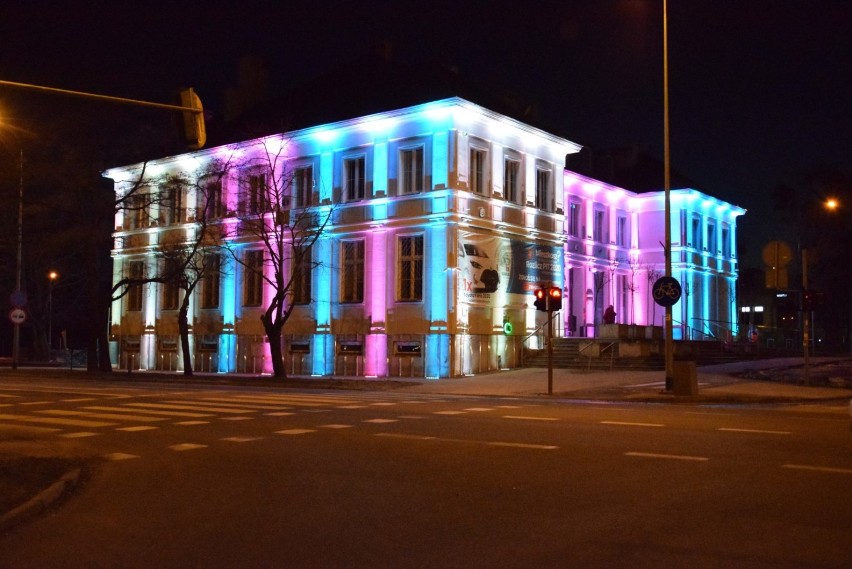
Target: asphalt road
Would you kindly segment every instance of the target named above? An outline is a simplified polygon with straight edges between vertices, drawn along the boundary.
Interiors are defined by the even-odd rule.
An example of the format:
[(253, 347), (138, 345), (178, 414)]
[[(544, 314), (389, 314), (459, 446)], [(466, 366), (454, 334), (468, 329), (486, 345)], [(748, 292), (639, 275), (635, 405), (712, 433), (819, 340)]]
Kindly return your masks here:
[(257, 567), (849, 567), (852, 562), (852, 436), (845, 407), (838, 404), (786, 406), (719, 406), (580, 403), (533, 398), (447, 397), (405, 392), (301, 391), (269, 388), (114, 385), (89, 382), (46, 382), (34, 387), (0, 380), (0, 442), (46, 454), (92, 458), (92, 475), (51, 513), (17, 527), (0, 538), (0, 568)]

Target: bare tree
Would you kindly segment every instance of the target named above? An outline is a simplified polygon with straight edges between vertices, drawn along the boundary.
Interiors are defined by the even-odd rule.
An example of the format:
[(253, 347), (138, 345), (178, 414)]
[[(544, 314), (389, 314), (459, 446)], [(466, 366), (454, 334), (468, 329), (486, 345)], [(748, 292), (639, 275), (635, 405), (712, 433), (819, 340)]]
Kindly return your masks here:
[[(240, 190), (238, 207), (240, 220), (234, 235), (229, 236), (226, 248), (254, 284), (266, 284), (271, 292), (260, 318), (269, 343), (274, 377), (286, 377), (282, 347), (282, 330), (292, 313), (297, 301), (306, 302), (305, 277), (318, 263), (312, 259), (312, 247), (323, 235), (332, 217), (333, 209), (330, 204), (316, 204), (312, 168), (295, 168), (287, 162), (285, 155), (287, 141), (282, 139), (259, 139), (247, 149), (246, 155), (251, 156), (237, 166)], [(242, 255), (238, 246), (247, 243), (263, 245), (260, 250), (252, 250)], [(250, 283), (247, 287), (249, 295), (253, 287)]]
[[(167, 235), (161, 244), (158, 253), (162, 260), (161, 278), (165, 287), (174, 291), (174, 301), (178, 303), (178, 328), (180, 337), (184, 376), (193, 376), (192, 352), (189, 341), (189, 313), (190, 301), (195, 290), (209, 273), (218, 280), (220, 271), (221, 226), (217, 223), (222, 215), (221, 191), (223, 178), (228, 171), (228, 164), (215, 161), (191, 178), (186, 174), (168, 176), (158, 184), (161, 197), (160, 205), (161, 211), (160, 218), (162, 223), (189, 222), (194, 223), (184, 232)], [(187, 209), (183, 207), (189, 189), (194, 189), (196, 203), (194, 208)]]

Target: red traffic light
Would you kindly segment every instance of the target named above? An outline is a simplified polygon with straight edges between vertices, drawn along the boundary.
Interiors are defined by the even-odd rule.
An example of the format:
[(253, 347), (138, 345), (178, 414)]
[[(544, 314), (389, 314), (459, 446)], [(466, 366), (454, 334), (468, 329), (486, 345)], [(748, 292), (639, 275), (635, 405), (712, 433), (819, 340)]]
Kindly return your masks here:
[(549, 287), (548, 292), (549, 299), (548, 300), (548, 311), (556, 311), (561, 310), (562, 304), (562, 292), (561, 288), (557, 287)]
[(541, 288), (534, 289), (534, 298), (535, 296), (534, 305), (537, 311), (547, 311), (547, 301), (545, 289)]

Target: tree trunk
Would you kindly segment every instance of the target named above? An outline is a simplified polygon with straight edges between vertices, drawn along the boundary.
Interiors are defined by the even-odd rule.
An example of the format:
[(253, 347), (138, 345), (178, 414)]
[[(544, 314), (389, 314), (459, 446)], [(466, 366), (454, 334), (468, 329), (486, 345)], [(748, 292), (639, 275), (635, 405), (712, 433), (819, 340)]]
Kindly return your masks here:
[(283, 320), (272, 321), (271, 317), (265, 314), (260, 317), (270, 346), (270, 353), (273, 369), (273, 376), (277, 378), (287, 379), (286, 371), (283, 359), (283, 353), (281, 347), (281, 332), (284, 324)]
[(193, 376), (192, 360), (191, 355), (189, 341), (189, 334), (188, 317), (187, 319), (189, 294), (186, 294), (180, 308), (178, 319), (178, 324), (181, 341), (181, 346), (183, 358), (184, 375), (188, 377)]

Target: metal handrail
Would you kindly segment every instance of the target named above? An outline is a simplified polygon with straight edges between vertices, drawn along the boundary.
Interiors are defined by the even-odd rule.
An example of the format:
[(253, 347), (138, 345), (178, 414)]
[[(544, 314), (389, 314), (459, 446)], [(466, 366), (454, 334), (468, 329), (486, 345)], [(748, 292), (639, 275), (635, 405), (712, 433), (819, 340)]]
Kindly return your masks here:
[(522, 347), (521, 352), (521, 365), (523, 368), (524, 362), (524, 352), (523, 347), (527, 340), (536, 335), (546, 326), (550, 325), (553, 319), (556, 315), (561, 313), (561, 311), (555, 311), (550, 313), (550, 317), (543, 323), (539, 326), (531, 333), (522, 339), (521, 344)]

